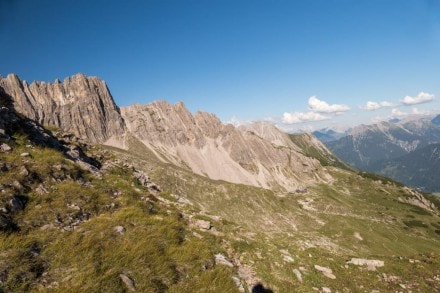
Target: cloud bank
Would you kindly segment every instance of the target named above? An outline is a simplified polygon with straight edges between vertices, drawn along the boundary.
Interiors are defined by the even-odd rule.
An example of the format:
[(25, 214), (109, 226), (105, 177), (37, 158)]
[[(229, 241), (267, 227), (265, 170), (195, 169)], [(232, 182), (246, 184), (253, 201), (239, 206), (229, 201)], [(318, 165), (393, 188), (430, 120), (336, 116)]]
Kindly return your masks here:
[(305, 113), (301, 112), (297, 112), (289, 113), (285, 112), (283, 115), (282, 122), (286, 124), (293, 124), (305, 122), (318, 121), (327, 120), (331, 118), (318, 113), (309, 111)]
[(411, 115), (426, 115), (431, 113), (428, 111), (423, 111), (416, 108), (411, 109), (411, 112), (404, 112), (399, 110), (395, 108), (394, 107), (391, 111), (391, 115), (394, 117), (403, 117)]
[(386, 101), (378, 102), (371, 101), (367, 101), (366, 105), (362, 107), (360, 107), (369, 111), (373, 111), (384, 108), (388, 107), (392, 107), (394, 105), (391, 103)]
[(331, 104), (331, 105), (324, 101), (320, 100), (315, 96), (311, 96), (308, 100), (308, 104), (310, 111), (306, 112), (290, 112), (292, 113), (285, 112), (283, 115), (282, 122), (285, 124), (292, 124), (308, 122), (327, 120), (331, 119), (331, 117), (327, 115), (323, 115), (323, 113), (327, 114), (338, 115), (351, 109), (346, 105), (340, 104)]
[(412, 105), (420, 104), (429, 102), (433, 100), (434, 100), (434, 95), (429, 93), (421, 92), (416, 96), (414, 97), (409, 96), (405, 96), (401, 101), (402, 104), (407, 106)]
[(351, 109), (346, 105), (340, 104), (335, 104), (329, 105), (327, 102), (320, 100), (315, 96), (311, 96), (308, 101), (309, 108), (314, 112), (321, 113), (336, 113), (345, 112), (349, 110)]

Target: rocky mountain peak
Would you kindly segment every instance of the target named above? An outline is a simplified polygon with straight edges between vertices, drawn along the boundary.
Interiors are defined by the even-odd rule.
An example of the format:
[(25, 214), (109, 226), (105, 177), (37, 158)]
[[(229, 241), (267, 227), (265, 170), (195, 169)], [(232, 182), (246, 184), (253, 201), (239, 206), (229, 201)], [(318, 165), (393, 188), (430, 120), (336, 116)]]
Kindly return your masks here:
[(164, 160), (184, 166), (189, 166), (193, 172), (214, 179), (219, 179), (232, 182), (264, 187), (281, 186), (287, 189), (292, 189), (315, 181), (320, 168), (319, 162), (300, 153), (298, 147), (290, 140), (288, 135), (282, 132), (274, 126), (264, 123), (257, 123), (237, 128), (230, 124), (224, 125), (215, 115), (204, 112), (198, 112), (193, 116), (183, 103), (172, 105), (163, 101), (156, 101), (146, 105), (134, 105), (120, 109), (129, 131), (157, 154), (161, 154)]
[(136, 104), (119, 109), (115, 104), (104, 80), (79, 73), (61, 81), (28, 83), (19, 79), (16, 75), (10, 75), (6, 78), (0, 78), (0, 86), (12, 99), (15, 110), (43, 125), (53, 126), (66, 130), (92, 143), (101, 143), (129, 149), (129, 141), (124, 139), (127, 133), (141, 142), (163, 161), (189, 169), (193, 172), (213, 179), (269, 188), (273, 187), (291, 190), (316, 182), (331, 179), (317, 160), (304, 154), (298, 146), (284, 133), (274, 126), (267, 123), (257, 123), (237, 128), (229, 124), (224, 124), (215, 115), (200, 111), (193, 115), (181, 101), (173, 105), (165, 101), (155, 101), (146, 105)]
[(274, 125), (266, 122), (259, 121), (254, 123), (239, 126), (238, 128), (243, 131), (248, 131), (253, 133), (257, 135), (263, 139), (268, 141), (278, 146), (290, 147), (294, 149), (297, 148), (295, 144), (293, 144), (288, 135), (280, 130)]
[(5, 78), (0, 78), (0, 85), (9, 96), (13, 97), (13, 103), (16, 111), (43, 125), (54, 126), (63, 129), (67, 129), (77, 136), (94, 143), (105, 143), (113, 138), (122, 136), (125, 131), (125, 125), (118, 108), (115, 104), (113, 99), (104, 81), (96, 77), (88, 77), (81, 73), (67, 78), (62, 83), (58, 80), (52, 83), (40, 82), (33, 81), (30, 85), (25, 81), (20, 80), (18, 76), (14, 74), (10, 74)]

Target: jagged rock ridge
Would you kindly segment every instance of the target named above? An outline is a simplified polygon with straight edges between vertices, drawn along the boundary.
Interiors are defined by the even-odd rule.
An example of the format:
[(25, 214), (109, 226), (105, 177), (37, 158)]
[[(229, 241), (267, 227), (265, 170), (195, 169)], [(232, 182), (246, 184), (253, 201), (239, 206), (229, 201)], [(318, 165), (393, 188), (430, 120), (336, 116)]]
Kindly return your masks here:
[(5, 78), (0, 78), (0, 85), (8, 95), (12, 96), (15, 110), (29, 118), (38, 122), (43, 125), (54, 126), (63, 129), (68, 130), (77, 136), (88, 140), (93, 143), (103, 143), (108, 142), (112, 139), (122, 137), (125, 131), (125, 125), (123, 120), (104, 81), (95, 77), (87, 77), (81, 73), (67, 78), (62, 83), (57, 79), (54, 83), (38, 82), (33, 82), (29, 84), (25, 81), (20, 80), (17, 75), (10, 74)]
[(318, 160), (303, 154), (298, 146), (287, 135), (271, 125), (263, 123), (257, 123), (237, 128), (230, 124), (225, 125), (214, 115), (202, 111), (192, 115), (182, 103), (171, 105), (163, 101), (159, 101), (146, 105), (137, 104), (119, 109), (115, 104), (105, 82), (95, 77), (90, 77), (80, 74), (65, 79), (62, 83), (57, 80), (53, 83), (35, 82), (28, 85), (26, 81), (22, 81), (15, 75), (11, 74), (6, 78), (0, 78), (0, 85), (13, 100), (14, 108), (19, 112), (43, 125), (55, 126), (68, 131), (92, 143), (101, 143), (126, 148), (124, 137), (130, 134), (141, 141), (155, 153), (161, 160), (191, 169), (195, 173), (214, 179), (268, 188), (278, 188), (293, 190), (315, 182), (331, 179)]
[(163, 101), (159, 101), (146, 105), (137, 105), (121, 108), (121, 112), (127, 125), (127, 129), (164, 160), (179, 164), (183, 163), (190, 167), (193, 172), (210, 178), (223, 180), (268, 188), (280, 186), (286, 189), (293, 189), (328, 177), (317, 160), (303, 155), (299, 152), (299, 148), (290, 140), (287, 134), (283, 133), (272, 125), (258, 123), (237, 128), (230, 124), (225, 125), (214, 115), (203, 112), (198, 112), (193, 116), (185, 107), (183, 103), (172, 105)]

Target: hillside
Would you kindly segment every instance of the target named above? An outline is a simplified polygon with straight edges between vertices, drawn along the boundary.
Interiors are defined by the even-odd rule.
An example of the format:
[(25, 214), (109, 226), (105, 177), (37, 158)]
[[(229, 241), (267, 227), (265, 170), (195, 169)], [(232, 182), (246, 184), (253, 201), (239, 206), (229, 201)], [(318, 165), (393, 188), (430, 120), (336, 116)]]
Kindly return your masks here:
[(440, 144), (431, 144), (422, 148), (419, 148), (408, 154), (395, 159), (382, 162), (379, 162), (371, 167), (374, 172), (387, 176), (401, 182), (428, 192), (435, 192), (440, 190), (439, 184), (440, 180), (440, 174), (439, 170), (440, 166)]
[[(95, 144), (83, 134), (78, 138), (67, 130), (43, 126), (16, 112), (13, 95), (2, 92), (0, 123), (0, 183), (2, 204), (0, 229), (0, 288), (7, 292), (25, 291), (150, 292), (258, 292), (262, 290), (277, 292), (392, 292), (405, 290), (428, 292), (440, 290), (440, 202), (428, 199), (414, 190), (373, 175), (352, 171), (311, 135), (289, 136), (264, 123), (257, 123), (237, 129), (220, 123), (213, 115), (203, 113), (192, 115), (181, 104), (171, 105), (162, 101), (138, 107), (124, 123), (123, 144)], [(238, 162), (249, 162), (270, 171), (271, 178), (287, 180), (293, 189), (278, 185), (245, 184), (195, 171), (179, 150), (190, 149), (195, 159), (205, 157), (216, 165), (215, 151), (222, 147)], [(249, 165), (246, 170), (256, 178), (262, 174)], [(104, 111), (98, 111), (93, 117), (99, 121), (107, 121), (100, 118)], [(128, 117), (127, 110), (121, 109), (121, 117)], [(207, 148), (207, 141), (219, 143)]]
[(342, 169), (353, 170), (350, 166), (341, 160), (337, 157), (324, 145), (314, 136), (308, 133), (302, 134), (290, 134), (289, 137), (297, 146), (301, 148), (302, 152), (306, 155), (318, 159), (322, 166), (332, 166), (337, 167)]
[[(0, 292), (46, 291), (65, 292), (77, 291), (96, 292), (100, 291), (117, 292), (128, 291), (171, 292), (196, 291), (201, 288), (209, 287), (216, 291), (233, 291), (237, 288), (233, 281), (234, 270), (226, 266), (216, 265), (214, 254), (225, 252), (214, 235), (203, 239), (196, 237), (187, 220), (182, 218), (181, 210), (161, 197), (160, 188), (149, 180), (146, 175), (116, 158), (113, 153), (80, 143), (73, 135), (60, 131), (55, 132), (62, 140), (32, 122), (18, 115), (9, 108), (2, 108), (0, 126), (4, 131), (0, 137), (0, 188), (1, 192), (0, 203)], [(80, 159), (74, 159), (62, 149), (69, 149), (81, 154)], [(0, 106), (5, 107), (5, 99), (2, 95)], [(94, 156), (96, 160), (85, 155), (82, 150)], [(95, 166), (86, 164), (86, 160), (94, 162)]]
[(346, 132), (337, 132), (331, 129), (322, 129), (314, 131), (311, 133), (322, 142), (324, 143), (337, 140), (347, 135)]

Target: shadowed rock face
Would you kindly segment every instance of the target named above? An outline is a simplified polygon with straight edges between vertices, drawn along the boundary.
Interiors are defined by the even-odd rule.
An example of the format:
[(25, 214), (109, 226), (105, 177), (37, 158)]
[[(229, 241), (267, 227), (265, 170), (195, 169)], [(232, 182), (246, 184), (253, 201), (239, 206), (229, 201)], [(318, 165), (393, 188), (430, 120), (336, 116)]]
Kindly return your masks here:
[(12, 96), (15, 110), (29, 118), (38, 122), (43, 125), (55, 126), (73, 133), (77, 136), (87, 140), (93, 143), (104, 143), (113, 137), (121, 137), (125, 131), (125, 125), (123, 120), (104, 81), (94, 77), (90, 77), (80, 74), (67, 78), (62, 82), (57, 80), (53, 83), (38, 82), (34, 82), (28, 85), (26, 81), (22, 81), (15, 74), (10, 74), (5, 78), (0, 78), (0, 85), (8, 95)]

